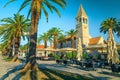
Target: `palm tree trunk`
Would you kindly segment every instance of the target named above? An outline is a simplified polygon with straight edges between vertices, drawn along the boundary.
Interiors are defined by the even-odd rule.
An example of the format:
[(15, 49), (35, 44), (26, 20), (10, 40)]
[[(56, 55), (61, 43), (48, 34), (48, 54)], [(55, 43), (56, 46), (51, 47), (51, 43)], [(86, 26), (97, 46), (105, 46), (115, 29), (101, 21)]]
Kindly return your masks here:
[[(71, 47), (74, 48), (74, 37), (71, 37)], [(72, 60), (73, 58), (73, 50), (72, 52)]]
[(58, 43), (57, 38), (58, 40), (58, 35), (56, 33), (54, 36), (54, 47), (56, 50)]
[[(44, 41), (44, 46), (45, 44), (44, 48), (47, 48), (47, 41)], [(44, 55), (45, 53), (45, 58), (46, 56), (47, 51), (45, 49)]]
[(74, 37), (72, 37), (71, 40), (71, 47), (74, 48)]
[(3, 52), (4, 55), (7, 56), (9, 51), (8, 46), (7, 46)]
[(20, 44), (21, 37), (20, 39), (20, 37), (16, 37), (15, 40), (15, 45), (14, 46), (15, 50), (14, 57), (13, 56), (12, 62), (16, 62), (18, 59), (18, 55)]
[(9, 55), (8, 58), (12, 58), (13, 47), (13, 43), (12, 45), (11, 43), (9, 51)]
[[(37, 69), (35, 67), (37, 67), (35, 66), (36, 65), (36, 46), (37, 46), (37, 30), (38, 30), (39, 14), (41, 13), (39, 11), (36, 11), (36, 9), (34, 7), (32, 8), (32, 15), (31, 15), (30, 45), (29, 45), (29, 52), (27, 57), (27, 62), (25, 66), (24, 69), (31, 70), (34, 71), (34, 69)], [(34, 0), (32, 0), (33, 2), (32, 2), (34, 4)], [(39, 1), (39, 0), (38, 0)], [(39, 2), (38, 2), (39, 3)], [(39, 6), (40, 7), (40, 6)], [(40, 9), (40, 8), (39, 9)]]
[(111, 65), (112, 62), (112, 64), (119, 63), (119, 61), (117, 49), (114, 39), (113, 34), (112, 28), (110, 28), (108, 32), (108, 42), (107, 46), (108, 54), (108, 61)]

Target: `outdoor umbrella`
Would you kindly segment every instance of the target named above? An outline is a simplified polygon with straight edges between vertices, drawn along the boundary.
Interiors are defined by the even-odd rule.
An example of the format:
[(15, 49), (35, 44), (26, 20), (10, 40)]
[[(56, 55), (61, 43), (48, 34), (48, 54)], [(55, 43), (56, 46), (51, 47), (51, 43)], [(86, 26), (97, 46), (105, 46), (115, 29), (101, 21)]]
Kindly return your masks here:
[(44, 48), (44, 51), (51, 51), (55, 52), (59, 50), (58, 49), (48, 48)]
[(59, 50), (59, 51), (64, 52), (76, 51), (76, 49), (74, 48), (62, 48), (60, 49)]
[(114, 40), (113, 33), (111, 29), (109, 29), (108, 34), (108, 42), (107, 46), (108, 54), (108, 61), (109, 63), (112, 62), (112, 64), (119, 63), (119, 58), (117, 50), (116, 44)]
[(78, 38), (77, 51), (77, 59), (80, 60), (82, 59), (82, 47), (81, 40), (82, 39)]

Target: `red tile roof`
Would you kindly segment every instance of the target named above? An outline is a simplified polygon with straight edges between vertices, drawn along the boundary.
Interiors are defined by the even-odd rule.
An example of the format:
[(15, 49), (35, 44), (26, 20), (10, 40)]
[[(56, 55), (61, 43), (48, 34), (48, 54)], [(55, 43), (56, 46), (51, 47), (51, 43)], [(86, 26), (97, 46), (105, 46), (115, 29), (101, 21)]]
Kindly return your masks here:
[(48, 46), (53, 49), (55, 47), (53, 46)]
[(101, 37), (97, 37), (89, 39), (89, 45), (93, 45), (98, 43)]
[[(44, 45), (37, 45), (37, 49), (44, 49)], [(52, 46), (47, 46), (48, 49), (48, 47), (51, 48), (55, 48)]]
[(43, 49), (44, 47), (44, 45), (37, 45), (38, 50), (39, 49)]

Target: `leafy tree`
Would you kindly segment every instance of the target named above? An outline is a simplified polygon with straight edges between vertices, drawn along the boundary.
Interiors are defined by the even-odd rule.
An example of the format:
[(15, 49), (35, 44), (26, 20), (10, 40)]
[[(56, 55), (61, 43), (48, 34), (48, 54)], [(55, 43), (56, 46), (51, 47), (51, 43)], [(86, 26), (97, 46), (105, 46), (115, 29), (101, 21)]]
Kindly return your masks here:
[(69, 37), (70, 35), (71, 41), (71, 47), (74, 48), (74, 38), (76, 34), (76, 31), (73, 29), (69, 30), (71, 31), (66, 32)]
[(115, 18), (109, 18), (107, 19), (101, 23), (100, 33), (101, 32), (105, 33), (104, 34), (108, 32), (108, 39), (107, 44), (108, 58), (108, 62), (112, 61), (112, 63), (116, 63), (119, 62), (117, 49), (116, 46), (114, 39), (114, 33), (116, 33), (119, 37), (120, 27), (120, 22)]
[[(51, 38), (49, 34), (47, 33), (42, 33), (44, 34), (40, 35), (41, 36), (37, 38), (40, 40), (41, 39), (44, 43), (44, 48), (47, 48), (47, 41), (52, 40), (49, 38)], [(45, 52), (45, 57), (46, 55), (46, 50)]]
[(12, 45), (10, 44), (14, 44), (15, 51), (14, 54), (14, 58), (12, 60), (13, 62), (17, 61), (18, 57), (19, 47), (20, 47), (21, 35), (24, 39), (25, 35), (24, 37), (24, 32), (28, 32), (30, 28), (30, 20), (25, 18), (23, 15), (18, 14), (14, 14), (14, 17), (12, 18), (4, 18), (0, 21), (4, 23), (1, 25), (3, 28), (3, 34), (4, 32), (3, 37), (4, 40), (7, 39), (9, 44)]
[(9, 38), (9, 41), (7, 35), (6, 37), (8, 26), (7, 27), (3, 26), (0, 26), (0, 36), (1, 40), (0, 38), (1, 44), (1, 48), (2, 54), (8, 56), (8, 54), (10, 58), (11, 56), (9, 55), (13, 54), (9, 51), (13, 51), (10, 49), (13, 49), (9, 46), (12, 45), (13, 45), (12, 40), (13, 39), (10, 40)]
[(49, 34), (48, 33), (44, 33), (37, 38), (42, 40), (41, 41), (45, 42), (44, 43), (44, 48), (47, 48), (47, 41), (52, 40), (49, 38), (51, 38)]
[(65, 37), (66, 36), (62, 34), (62, 36), (61, 34), (58, 38), (60, 44), (60, 48), (64, 47), (63, 46), (63, 44), (66, 40)]
[[(19, 11), (20, 11), (28, 5), (30, 5), (30, 9), (28, 14), (31, 14), (31, 25), (30, 34), (30, 38), (29, 53), (27, 59), (27, 61), (26, 66), (25, 66), (23, 71), (22, 72), (27, 70), (27, 71), (31, 70), (29, 71), (35, 72), (36, 70), (36, 65), (35, 67), (36, 63), (36, 48), (37, 38), (37, 34), (38, 28), (39, 18), (41, 18), (41, 16), (42, 10), (45, 14), (47, 22), (48, 20), (48, 13), (46, 7), (48, 7), (48, 8), (51, 12), (56, 11), (59, 16), (60, 16), (60, 14), (59, 10), (55, 7), (56, 5), (56, 4), (63, 8), (65, 7), (66, 3), (66, 1), (64, 0), (24, 0), (23, 4), (21, 6)], [(9, 3), (17, 0), (9, 0), (11, 1), (7, 3)], [(32, 79), (33, 80), (33, 78), (36, 79), (36, 77), (32, 77)], [(29, 73), (30, 75), (33, 73)], [(52, 5), (54, 4), (55, 6)]]
[(52, 36), (53, 36), (54, 40), (54, 48), (56, 49), (58, 45), (58, 36), (62, 34), (62, 30), (60, 28), (54, 27), (47, 32)]

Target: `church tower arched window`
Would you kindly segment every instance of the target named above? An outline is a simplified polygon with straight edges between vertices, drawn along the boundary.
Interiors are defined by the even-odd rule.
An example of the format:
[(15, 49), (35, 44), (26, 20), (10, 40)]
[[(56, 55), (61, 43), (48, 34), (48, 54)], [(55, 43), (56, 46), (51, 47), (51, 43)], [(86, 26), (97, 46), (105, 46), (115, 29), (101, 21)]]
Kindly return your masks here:
[[(76, 39), (77, 37), (76, 41), (80, 36), (81, 40), (82, 45), (87, 46), (89, 42), (90, 36), (89, 31), (88, 27), (89, 29), (88, 24), (88, 17), (81, 4), (80, 7), (76, 17), (77, 18), (77, 22), (76, 27), (77, 32)], [(77, 41), (76, 42), (77, 44)]]
[(81, 18), (79, 20), (81, 23)]
[(83, 18), (83, 23), (85, 23), (85, 18)]

